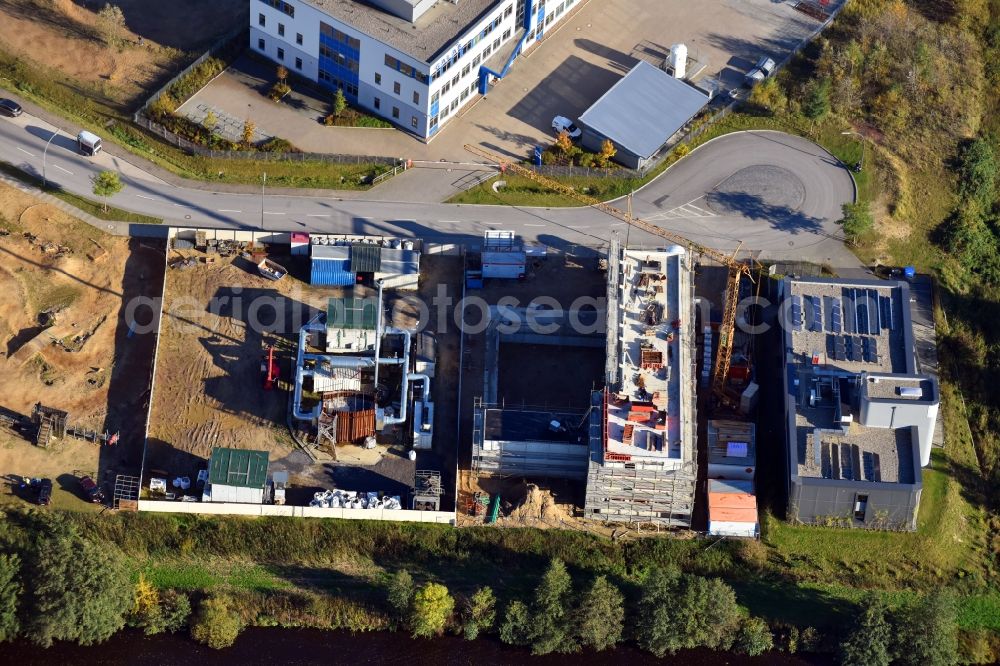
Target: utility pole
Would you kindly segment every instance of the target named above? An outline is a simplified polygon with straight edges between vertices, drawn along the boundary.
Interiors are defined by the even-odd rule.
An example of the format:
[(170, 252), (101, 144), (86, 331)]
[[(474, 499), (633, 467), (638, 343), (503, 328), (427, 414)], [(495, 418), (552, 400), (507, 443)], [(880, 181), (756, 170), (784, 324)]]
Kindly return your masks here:
[(43, 190), (47, 190), (47, 181), (46, 168), (47, 152), (48, 148), (52, 141), (58, 134), (58, 130), (53, 131), (52, 135), (46, 144), (43, 150)]
[(266, 173), (264, 171), (262, 179), (261, 200), (261, 230), (264, 231), (264, 202), (266, 179)]

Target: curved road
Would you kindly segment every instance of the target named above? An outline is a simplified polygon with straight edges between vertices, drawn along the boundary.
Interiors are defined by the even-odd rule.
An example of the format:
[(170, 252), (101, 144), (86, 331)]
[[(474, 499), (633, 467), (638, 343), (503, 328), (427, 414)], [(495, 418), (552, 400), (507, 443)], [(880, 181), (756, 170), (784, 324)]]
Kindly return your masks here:
[[(127, 187), (110, 201), (117, 207), (162, 218), (169, 224), (179, 226), (411, 236), (442, 242), (479, 243), (486, 229), (512, 229), (527, 240), (536, 240), (559, 249), (603, 246), (615, 229), (633, 245), (661, 245), (663, 240), (635, 230), (597, 210), (588, 208), (554, 209), (391, 202), (316, 196), (267, 195), (253, 194), (219, 193), (173, 186), (108, 153), (90, 159), (76, 153), (74, 138), (50, 125), (26, 113), (16, 119), (0, 118), (0, 158), (41, 176), (45, 143), (52, 138), (45, 162), (46, 178), (67, 190), (92, 197), (89, 177), (103, 169), (119, 170)], [(860, 262), (843, 246), (837, 221), (842, 203), (854, 200), (852, 177), (837, 160), (808, 140), (780, 133), (755, 131), (728, 135), (710, 141), (635, 194), (633, 203), (635, 215), (710, 246), (732, 251), (742, 239), (744, 251), (758, 251), (766, 258), (804, 260), (826, 263), (839, 268), (858, 268)]]

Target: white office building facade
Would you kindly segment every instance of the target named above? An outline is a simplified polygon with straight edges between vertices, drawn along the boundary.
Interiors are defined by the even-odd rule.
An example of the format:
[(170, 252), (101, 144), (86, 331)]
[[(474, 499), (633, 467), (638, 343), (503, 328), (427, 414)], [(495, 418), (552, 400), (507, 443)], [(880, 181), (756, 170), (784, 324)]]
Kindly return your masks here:
[(372, 0), (368, 3), (351, 0), (251, 0), (250, 47), (254, 51), (286, 67), (291, 72), (333, 90), (342, 89), (347, 100), (426, 140), (432, 137), (466, 105), (488, 90), (490, 84), (506, 75), (516, 57), (535, 44), (584, 0)]

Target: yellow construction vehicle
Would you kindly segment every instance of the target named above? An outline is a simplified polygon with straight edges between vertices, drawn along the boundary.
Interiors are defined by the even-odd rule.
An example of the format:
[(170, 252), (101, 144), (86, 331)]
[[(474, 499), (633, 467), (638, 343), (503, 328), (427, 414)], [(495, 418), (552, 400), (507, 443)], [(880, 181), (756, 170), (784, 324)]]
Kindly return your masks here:
[(512, 172), (603, 212), (617, 219), (648, 233), (661, 237), (675, 244), (683, 246), (695, 253), (708, 257), (726, 267), (729, 272), (721, 325), (718, 332), (718, 344), (715, 367), (712, 377), (712, 391), (723, 403), (732, 406), (738, 398), (727, 391), (727, 378), (729, 374), (739, 297), (739, 286), (743, 275), (751, 276), (750, 266), (736, 259), (736, 253), (731, 255), (697, 243), (681, 235), (661, 228), (619, 209), (538, 174), (513, 161), (494, 154), (479, 147), (466, 144), (465, 149), (498, 165), (502, 172)]

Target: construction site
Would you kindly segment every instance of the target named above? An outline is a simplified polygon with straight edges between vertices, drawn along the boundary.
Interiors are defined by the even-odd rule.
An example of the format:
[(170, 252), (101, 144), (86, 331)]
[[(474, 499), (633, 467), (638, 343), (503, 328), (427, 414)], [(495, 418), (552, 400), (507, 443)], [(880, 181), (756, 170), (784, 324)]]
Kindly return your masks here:
[[(278, 239), (236, 241), (196, 231), (176, 234), (169, 254), (144, 472), (151, 499), (219, 502), (227, 483), (211, 480), (207, 460), (224, 450), (248, 451), (265, 456), (261, 480), (272, 502), (325, 508), (410, 508), (418, 494), (427, 502), (427, 473), (418, 479), (417, 469), (434, 472), (439, 508), (443, 475), (453, 489), (455, 455), (434, 444), (436, 413), (432, 395), (437, 360), (457, 365), (457, 344), (440, 346), (434, 327), (418, 330), (421, 252), (409, 241), (282, 234)], [(448, 257), (429, 257), (424, 267), (435, 272), (437, 259), (446, 268)], [(439, 420), (454, 423), (454, 399), (443, 399), (453, 417)], [(455, 373), (444, 374), (446, 387)]]
[[(55, 479), (53, 501), (62, 506), (83, 506), (77, 491), (77, 479), (90, 475), (111, 494), (117, 474), (140, 466), (155, 335), (130, 333), (125, 306), (136, 296), (158, 296), (163, 272), (163, 246), (107, 235), (51, 205), (5, 185), (0, 185), (0, 341), (5, 380), (0, 387), (0, 466), (7, 478), (48, 477)], [(149, 322), (153, 310), (139, 308), (135, 317)]]
[[(738, 300), (751, 292), (751, 263), (695, 243), (479, 149), (468, 148), (504, 167), (664, 240), (666, 247), (625, 247), (613, 232), (606, 256), (592, 259), (601, 285), (591, 285), (589, 295), (601, 292), (601, 307), (585, 313), (569, 302), (540, 308), (531, 298), (547, 296), (544, 284), (528, 286), (526, 308), (490, 306), (490, 323), (483, 334), (469, 338), (470, 347), (482, 349), (482, 363), (468, 366), (471, 384), (482, 387), (471, 404), (471, 459), (458, 501), (466, 522), (511, 522), (551, 527), (685, 529), (706, 530), (712, 523), (721, 535), (756, 537), (759, 532), (753, 474), (734, 480), (708, 465), (705, 444), (709, 418), (725, 418), (727, 424), (748, 424), (714, 429), (715, 439), (728, 438), (721, 458), (733, 457), (721, 470), (747, 463), (748, 450), (754, 451), (752, 419), (755, 408), (751, 338), (737, 330)], [(479, 256), (466, 263), (466, 286), (478, 289), (499, 281), (531, 275), (530, 247), (501, 232), (487, 232)], [(504, 378), (539, 364), (549, 379), (536, 381), (531, 399), (509, 400)], [(534, 360), (522, 356), (511, 369), (505, 350), (522, 344), (544, 349)], [(546, 326), (526, 330), (515, 324), (540, 317)], [(604, 362), (596, 369), (580, 358), (583, 349)], [(697, 499), (716, 516), (695, 513)], [(750, 441), (728, 441), (734, 431)]]

